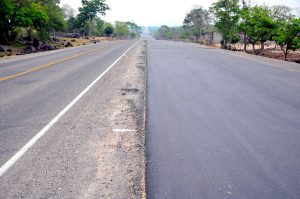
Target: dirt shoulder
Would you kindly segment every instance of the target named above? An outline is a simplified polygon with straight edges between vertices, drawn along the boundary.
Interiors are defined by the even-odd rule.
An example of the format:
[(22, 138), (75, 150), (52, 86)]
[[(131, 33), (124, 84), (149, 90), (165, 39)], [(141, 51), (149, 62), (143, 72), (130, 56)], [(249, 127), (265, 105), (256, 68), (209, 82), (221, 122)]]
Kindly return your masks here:
[(4, 59), (13, 56), (23, 55), (28, 54), (32, 54), (50, 51), (67, 48), (81, 46), (97, 43), (116, 40), (116, 39), (108, 37), (94, 37), (76, 38), (56, 37), (57, 38), (52, 38), (52, 41), (50, 41), (44, 44), (40, 43), (39, 47), (35, 48), (34, 46), (33, 48), (33, 42), (25, 41), (20, 41), (17, 43), (13, 44), (9, 46), (1, 45), (0, 48), (0, 59)]
[[(116, 67), (121, 72), (122, 76), (119, 75), (114, 78), (119, 78), (117, 87), (112, 88), (112, 94), (109, 101), (105, 105), (105, 109), (101, 111), (101, 118), (105, 118), (104, 128), (110, 131), (102, 139), (97, 142), (96, 150), (93, 154), (99, 161), (95, 178), (83, 195), (79, 196), (82, 198), (146, 198), (145, 191), (145, 117), (146, 73), (146, 42), (140, 42), (137, 46), (126, 55)], [(95, 141), (91, 140), (92, 144)]]
[(300, 65), (294, 62), (290, 62), (282, 60), (272, 58), (261, 56), (250, 54), (247, 53), (242, 51), (231, 51), (220, 49), (215, 49), (218, 50), (220, 52), (238, 57), (248, 59), (254, 61), (260, 62), (261, 63), (270, 65), (276, 67), (286, 70), (296, 72), (300, 72)]
[[(254, 53), (253, 52), (252, 48), (248, 47), (250, 46), (249, 44), (247, 48), (247, 52), (242, 51), (243, 47), (240, 44), (234, 47), (235, 46), (230, 45), (232, 50), (225, 50), (220, 48), (220, 44), (216, 44), (213, 46), (208, 46), (197, 43), (186, 42), (192, 45), (199, 47), (214, 49), (218, 49), (231, 52), (236, 52), (241, 54), (242, 53), (256, 56), (257, 57), (264, 57), (273, 59), (277, 60), (281, 60), (284, 61), (284, 55), (282, 51), (280, 48), (273, 45), (264, 49), (260, 49), (259, 50), (260, 46), (256, 46), (256, 49)], [(300, 50), (296, 51), (291, 51), (287, 56), (287, 61), (284, 62), (289, 62), (296, 63), (300, 64)], [(187, 41), (183, 41), (181, 42), (185, 42)]]
[[(277, 59), (266, 56), (261, 56), (247, 53), (243, 51), (234, 51), (226, 50), (214, 47), (202, 45), (194, 43), (190, 43), (188, 44), (198, 48), (210, 49), (214, 51), (220, 52), (226, 54), (234, 56), (251, 60), (266, 64), (283, 69), (290, 71), (296, 72), (300, 72), (300, 66), (298, 63), (287, 61), (285, 61), (281, 59)], [(290, 55), (290, 56), (294, 58), (297, 53), (300, 55), (299, 52), (297, 52)]]

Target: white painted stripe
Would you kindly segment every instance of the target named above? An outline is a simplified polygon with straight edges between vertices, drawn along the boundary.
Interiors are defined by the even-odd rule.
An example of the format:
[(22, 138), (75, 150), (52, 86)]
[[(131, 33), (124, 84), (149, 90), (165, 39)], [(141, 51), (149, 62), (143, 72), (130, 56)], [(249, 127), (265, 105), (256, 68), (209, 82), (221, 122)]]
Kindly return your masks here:
[(113, 132), (135, 132), (135, 130), (127, 129), (113, 129)]
[(140, 42), (138, 41), (134, 44), (128, 49), (112, 64), (99, 76), (85, 89), (70, 103), (55, 117), (39, 132), (24, 146), (11, 158), (0, 168), (0, 177), (12, 166), (33, 146), (56, 122), (75, 104), (79, 101), (82, 96), (90, 90), (104, 75), (123, 58), (125, 54), (129, 51), (136, 45)]

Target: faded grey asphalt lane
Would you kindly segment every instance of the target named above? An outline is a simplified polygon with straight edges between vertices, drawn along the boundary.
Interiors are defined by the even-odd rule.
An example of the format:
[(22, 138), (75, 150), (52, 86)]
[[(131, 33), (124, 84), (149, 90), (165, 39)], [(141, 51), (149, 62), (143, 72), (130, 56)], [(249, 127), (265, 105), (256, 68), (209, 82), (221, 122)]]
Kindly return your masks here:
[(1, 166), (7, 161), (19, 150), (37, 133), (45, 126), (66, 106), (76, 97), (109, 66), (131, 46), (134, 41), (114, 41), (91, 45), (79, 48), (72, 48), (65, 50), (54, 51), (53, 53), (25, 59), (17, 60), (5, 63), (0, 63), (0, 78), (9, 75), (18, 73), (44, 64), (62, 59), (99, 48), (99, 49), (81, 56), (73, 58), (21, 76), (0, 82), (0, 94), (1, 98), (0, 103), (0, 164)]
[(246, 199), (295, 199), (300, 198), (300, 73), (288, 71), (252, 60), (237, 57), (223, 53), (218, 50), (198, 48), (188, 44), (153, 40), (148, 39), (148, 101), (147, 136), (147, 155), (148, 163), (147, 174), (148, 194), (149, 198), (180, 198), (227, 199), (225, 198)]

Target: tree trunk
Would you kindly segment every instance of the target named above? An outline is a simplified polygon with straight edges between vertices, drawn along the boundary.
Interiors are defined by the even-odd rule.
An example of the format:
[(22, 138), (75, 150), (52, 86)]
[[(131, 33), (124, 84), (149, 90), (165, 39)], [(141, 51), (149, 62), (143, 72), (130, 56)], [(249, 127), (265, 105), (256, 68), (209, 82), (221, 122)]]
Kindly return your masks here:
[(247, 47), (247, 43), (244, 43), (244, 50), (246, 53)]
[(285, 62), (286, 61), (287, 61), (288, 50), (284, 51)]
[(252, 43), (253, 51), (254, 54), (255, 52), (255, 43)]
[(264, 42), (261, 41), (261, 50), (264, 50)]
[(245, 53), (247, 49), (247, 44), (248, 44), (246, 36), (244, 34), (244, 49)]
[(9, 35), (7, 31), (3, 31), (5, 32), (0, 33), (0, 44), (4, 44), (5, 45), (9, 44), (9, 38), (8, 40), (7, 35)]
[(224, 49), (227, 49), (228, 48), (227, 44), (227, 40), (224, 40)]

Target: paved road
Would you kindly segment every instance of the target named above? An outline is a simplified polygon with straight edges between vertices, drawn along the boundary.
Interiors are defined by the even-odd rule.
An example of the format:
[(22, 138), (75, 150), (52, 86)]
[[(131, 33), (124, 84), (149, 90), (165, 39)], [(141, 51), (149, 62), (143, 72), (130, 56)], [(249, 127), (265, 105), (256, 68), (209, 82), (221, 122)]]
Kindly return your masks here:
[(149, 198), (195, 198), (222, 199), (226, 198), (247, 199), (295, 199), (300, 198), (300, 73), (294, 72), (262, 63), (258, 61), (234, 56), (218, 50), (198, 48), (192, 45), (174, 42), (150, 40), (148, 42), (148, 108), (147, 141), (148, 169), (147, 174)]
[[(0, 158), (0, 168), (57, 115), (61, 111), (89, 85), (124, 53), (136, 41), (114, 41), (76, 48), (51, 52), (44, 55), (10, 61), (0, 62)], [(105, 137), (108, 126), (106, 122), (109, 118), (101, 118), (112, 95), (112, 87), (114, 92), (119, 92), (115, 85), (120, 85), (120, 80), (124, 72), (118, 67), (103, 77), (67, 114), (54, 125), (44, 137), (39, 141), (0, 177), (0, 198), (79, 198), (88, 197), (84, 194), (98, 191), (90, 187), (97, 176), (97, 168), (99, 164), (96, 158), (90, 158), (96, 154), (97, 144)], [(122, 69), (126, 69), (123, 63)]]

